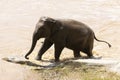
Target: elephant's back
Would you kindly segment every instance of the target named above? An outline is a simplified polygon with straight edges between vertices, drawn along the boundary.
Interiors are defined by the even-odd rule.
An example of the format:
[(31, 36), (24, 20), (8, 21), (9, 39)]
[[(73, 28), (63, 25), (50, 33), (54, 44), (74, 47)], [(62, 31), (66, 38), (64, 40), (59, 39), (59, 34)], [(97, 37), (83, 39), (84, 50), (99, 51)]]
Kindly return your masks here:
[(69, 29), (76, 30), (87, 30), (92, 31), (92, 29), (87, 25), (79, 21), (71, 19), (60, 19), (62, 20), (58, 20), (61, 22), (62, 26), (63, 26)]
[(74, 35), (79, 36), (83, 36), (87, 35), (92, 32), (93, 32), (92, 29), (85, 24), (81, 22), (75, 20), (69, 19), (63, 19), (65, 20), (60, 20), (60, 23), (61, 21), (63, 28), (64, 26), (65, 32), (66, 30), (69, 34), (69, 35), (73, 36), (71, 35), (76, 36)]

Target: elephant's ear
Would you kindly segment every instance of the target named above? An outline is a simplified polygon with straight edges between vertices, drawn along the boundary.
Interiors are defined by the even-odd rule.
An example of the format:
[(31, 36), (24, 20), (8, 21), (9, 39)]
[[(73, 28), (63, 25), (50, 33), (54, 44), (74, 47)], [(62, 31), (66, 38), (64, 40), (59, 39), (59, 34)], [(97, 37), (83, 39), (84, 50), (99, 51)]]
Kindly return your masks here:
[(51, 31), (51, 36), (53, 36), (63, 29), (63, 27), (62, 23), (58, 20), (54, 21), (56, 22), (52, 22), (53, 24), (54, 25), (50, 28), (52, 28)]

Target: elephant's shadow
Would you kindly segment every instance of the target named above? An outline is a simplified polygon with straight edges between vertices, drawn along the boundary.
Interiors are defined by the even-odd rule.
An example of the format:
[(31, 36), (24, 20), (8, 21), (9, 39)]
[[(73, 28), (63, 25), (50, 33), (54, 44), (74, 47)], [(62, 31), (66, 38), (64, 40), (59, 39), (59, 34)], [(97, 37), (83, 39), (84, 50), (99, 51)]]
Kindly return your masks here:
[[(34, 61), (23, 59), (12, 58), (14, 57), (10, 58), (12, 57), (5, 57), (7, 58), (2, 58), (2, 60), (13, 63), (18, 64), (29, 66), (36, 67), (46, 68), (55, 67), (56, 65), (56, 64), (52, 59), (51, 61), (43, 60), (38, 63), (37, 63)], [(40, 62), (44, 63), (43, 62), (48, 64), (44, 65), (40, 64)], [(58, 64), (58, 63), (57, 62), (57, 64)]]
[[(38, 61), (40, 63), (36, 63), (35, 61), (28, 60), (21, 58), (23, 59), (16, 57), (5, 57), (7, 58), (2, 58), (2, 60), (13, 63), (18, 64), (19, 64), (27, 66), (35, 67), (39, 68), (37, 67), (42, 68), (52, 68), (58, 66), (62, 64), (64, 64), (69, 61), (74, 60), (76, 59), (74, 58), (65, 59), (59, 62), (54, 62), (54, 60), (48, 60), (50, 61), (46, 60)], [(44, 63), (46, 64), (43, 64)]]
[[(22, 65), (34, 67), (38, 69), (52, 68), (59, 66), (62, 66), (60, 65), (65, 66), (67, 62), (68, 63), (71, 63), (71, 61), (79, 59), (81, 59), (81, 58), (76, 58), (78, 59), (74, 58), (67, 58), (59, 62), (54, 62), (54, 60), (48, 60), (36, 61), (38, 62), (35, 61), (27, 60), (23, 58), (13, 57), (5, 57), (7, 58), (2, 58), (3, 60), (9, 62), (17, 64), (21, 64)], [(82, 60), (83, 59), (87, 59), (87, 57), (82, 57)], [(44, 63), (45, 63), (45, 64), (44, 65)]]

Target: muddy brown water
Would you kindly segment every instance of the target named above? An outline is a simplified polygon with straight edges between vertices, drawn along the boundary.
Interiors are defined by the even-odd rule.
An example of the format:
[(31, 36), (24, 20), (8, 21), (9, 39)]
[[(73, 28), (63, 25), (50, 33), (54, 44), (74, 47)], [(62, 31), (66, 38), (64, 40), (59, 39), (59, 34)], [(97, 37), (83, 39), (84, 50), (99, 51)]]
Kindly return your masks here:
[[(0, 80), (23, 80), (27, 79), (32, 80), (33, 76), (37, 79), (37, 74), (35, 74), (28, 68), (27, 67), (12, 63), (2, 60), (2, 58), (9, 57), (20, 56), (24, 56), (27, 52), (29, 49), (31, 45), (31, 37), (34, 30), (35, 25), (39, 18), (44, 15), (49, 16), (55, 18), (66, 18), (75, 19), (83, 22), (90, 26), (95, 32), (97, 37), (104, 40), (105, 40), (112, 44), (112, 48), (108, 48), (107, 44), (97, 42), (95, 41), (93, 53), (97, 55), (103, 56), (103, 58), (110, 58), (119, 60), (120, 58), (120, 46), (119, 48), (120, 40), (120, 17), (120, 9), (120, 5), (119, 7), (120, 1), (118, 0), (108, 0), (110, 1), (104, 0), (74, 0), (76, 1), (70, 0), (62, 0), (58, 1), (54, 0), (7, 0), (1, 0), (0, 3), (0, 76)], [(43, 59), (48, 60), (54, 59), (53, 54), (54, 50), (52, 46), (46, 53), (43, 57)], [(61, 59), (69, 58), (73, 57), (72, 51), (67, 49), (64, 49), (63, 53), (62, 51)], [(38, 43), (34, 51), (30, 56), (31, 60), (35, 60), (34, 59), (40, 47), (43, 40), (42, 38)]]

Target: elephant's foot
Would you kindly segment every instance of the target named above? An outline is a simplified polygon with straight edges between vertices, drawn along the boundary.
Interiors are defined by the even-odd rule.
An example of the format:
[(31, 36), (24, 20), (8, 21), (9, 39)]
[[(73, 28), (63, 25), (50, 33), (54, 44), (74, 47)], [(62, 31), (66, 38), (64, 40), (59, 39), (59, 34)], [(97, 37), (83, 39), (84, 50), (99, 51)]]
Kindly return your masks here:
[(74, 54), (74, 58), (76, 58), (76, 59), (81, 57), (81, 55), (79, 54)]
[(38, 56), (34, 59), (38, 60), (42, 60), (40, 56)]
[(103, 57), (101, 56), (95, 56), (97, 57), (93, 56), (90, 56), (89, 59), (101, 59)]
[(77, 59), (82, 59), (82, 57), (79, 53), (78, 55), (74, 55), (74, 58)]
[(55, 59), (55, 62), (60, 62), (60, 60), (59, 59)]

